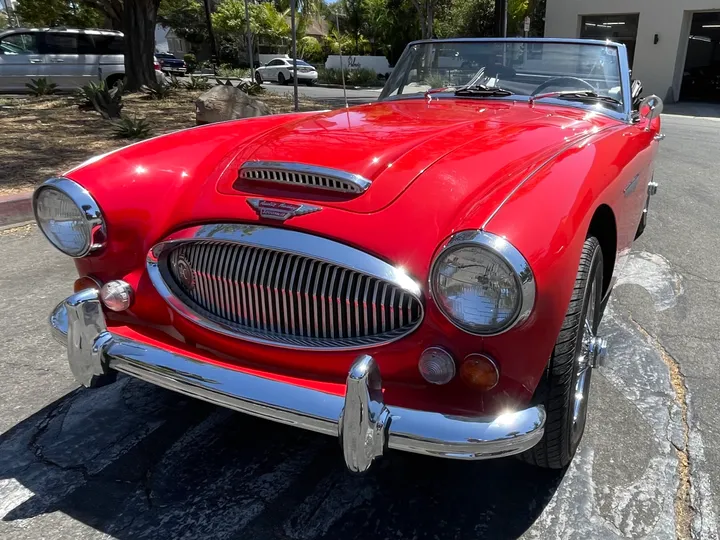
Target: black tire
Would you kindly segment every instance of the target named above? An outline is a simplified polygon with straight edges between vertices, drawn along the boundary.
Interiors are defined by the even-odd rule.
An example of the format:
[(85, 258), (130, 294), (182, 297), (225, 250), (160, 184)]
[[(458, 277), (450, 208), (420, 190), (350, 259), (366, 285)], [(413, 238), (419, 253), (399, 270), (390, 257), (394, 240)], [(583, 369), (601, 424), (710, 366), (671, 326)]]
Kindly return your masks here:
[(124, 74), (117, 74), (115, 75), (111, 75), (111, 76), (107, 78), (106, 82), (109, 89), (111, 89), (121, 82), (124, 82), (125, 78)]
[(263, 80), (261, 74), (258, 72), (256, 72), (255, 75), (255, 80), (258, 85), (262, 85), (263, 84)]
[(306, 82), (306, 85), (310, 87), (313, 86), (314, 86), (315, 82), (314, 80), (310, 79), (309, 78)]
[[(547, 415), (544, 436), (536, 446), (520, 455), (521, 460), (539, 467), (553, 469), (562, 469), (570, 463), (582, 438), (587, 416), (587, 400), (593, 368), (587, 367), (583, 376), (578, 359), (583, 350), (583, 337), (585, 333), (585, 322), (590, 306), (594, 303), (593, 309), (590, 313), (592, 333), (596, 333), (602, 314), (601, 308), (603, 275), (603, 257), (599, 242), (595, 237), (588, 237), (584, 244), (572, 297), (546, 372), (535, 393), (535, 402), (544, 404)], [(574, 418), (578, 380), (580, 381), (583, 398), (580, 402), (577, 419)]]
[(281, 71), (278, 75), (278, 83), (281, 85), (286, 85), (288, 84), (287, 80)]

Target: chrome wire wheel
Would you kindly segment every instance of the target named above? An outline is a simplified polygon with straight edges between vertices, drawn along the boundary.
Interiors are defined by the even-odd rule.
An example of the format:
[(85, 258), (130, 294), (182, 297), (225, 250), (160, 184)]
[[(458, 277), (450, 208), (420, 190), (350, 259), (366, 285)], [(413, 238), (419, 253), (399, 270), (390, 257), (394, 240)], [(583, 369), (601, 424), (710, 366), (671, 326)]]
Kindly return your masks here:
[(577, 445), (583, 433), (586, 421), (591, 374), (591, 361), (597, 337), (595, 331), (595, 319), (597, 311), (597, 280), (593, 278), (590, 288), (590, 293), (580, 341), (580, 349), (576, 358), (577, 373), (575, 383), (573, 402), (572, 433), (572, 439), (573, 445)]

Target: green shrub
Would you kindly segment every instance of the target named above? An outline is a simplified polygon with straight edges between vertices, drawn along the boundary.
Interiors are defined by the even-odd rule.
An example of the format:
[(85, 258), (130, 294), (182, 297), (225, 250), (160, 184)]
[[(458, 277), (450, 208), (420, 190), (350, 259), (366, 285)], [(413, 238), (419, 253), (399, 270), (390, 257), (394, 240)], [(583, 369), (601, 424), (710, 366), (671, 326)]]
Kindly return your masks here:
[(447, 83), (445, 79), (441, 75), (437, 74), (430, 74), (424, 78), (423, 82), (429, 86), (434, 89), (439, 88), (443, 88), (451, 85)]
[[(378, 77), (374, 70), (366, 68), (356, 68), (354, 69), (345, 69), (345, 83), (349, 86), (369, 86), (378, 84)], [(342, 74), (340, 68), (318, 68), (318, 82), (329, 84), (342, 84)]]
[(173, 90), (169, 84), (155, 84), (151, 86), (142, 86), (141, 89), (146, 95), (149, 99), (160, 100), (167, 99), (173, 94)]
[(217, 73), (218, 76), (224, 78), (232, 77), (235, 78), (250, 78), (250, 69), (246, 68), (234, 68), (226, 64), (223, 64), (218, 68)]
[(195, 55), (191, 53), (187, 53), (183, 56), (183, 60), (185, 61), (187, 68), (187, 73), (191, 73), (196, 69), (197, 65), (197, 59)]
[(347, 84), (361, 86), (367, 86), (377, 84), (378, 80), (377, 74), (374, 70), (367, 68), (357, 68), (346, 71)]
[(57, 84), (49, 82), (46, 78), (40, 78), (36, 79), (32, 79), (30, 83), (26, 83), (26, 87), (30, 90), (30, 93), (34, 96), (41, 96), (50, 95), (54, 94)]
[(152, 130), (151, 126), (147, 120), (123, 116), (117, 121), (113, 122), (113, 135), (115, 138), (134, 139), (143, 139), (148, 138), (151, 134)]
[(198, 77), (190, 76), (190, 80), (185, 85), (188, 90), (202, 90), (202, 91), (210, 89), (213, 85), (209, 82), (207, 77)]
[(91, 82), (80, 89), (79, 94), (90, 103), (95, 110), (105, 119), (120, 118), (120, 114), (123, 107), (122, 98), (123, 83), (119, 81), (112, 89), (109, 89), (105, 81), (98, 83)]

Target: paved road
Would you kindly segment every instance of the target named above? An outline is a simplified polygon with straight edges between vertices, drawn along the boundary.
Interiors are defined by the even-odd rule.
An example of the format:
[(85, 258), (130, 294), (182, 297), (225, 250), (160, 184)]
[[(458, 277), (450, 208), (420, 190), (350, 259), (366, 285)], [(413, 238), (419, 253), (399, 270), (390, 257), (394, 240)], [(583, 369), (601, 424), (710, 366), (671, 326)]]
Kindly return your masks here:
[[(344, 102), (343, 100), (342, 89), (317, 86), (310, 87), (303, 85), (298, 85), (298, 91), (299, 95), (307, 98), (330, 103), (337, 106), (342, 106)], [(360, 89), (348, 88), (347, 91), (348, 104), (353, 105), (377, 100), (381, 89)], [(264, 83), (263, 87), (270, 92), (284, 94), (288, 93), (292, 95), (293, 89), (293, 85), (281, 85), (273, 83)]]
[(720, 142), (720, 122), (667, 116), (664, 124), (667, 135), (655, 174), (662, 187), (651, 208), (649, 229), (636, 245), (601, 327), (611, 346), (609, 365), (595, 373), (589, 425), (577, 458), (565, 473), (536, 471), (512, 459), (475, 463), (453, 462), (392, 452), (366, 477), (352, 477), (345, 472), (336, 440), (225, 411), (126, 377), (98, 391), (78, 390), (72, 381), (62, 351), (50, 340), (44, 319), (51, 308), (69, 293), (74, 265), (50, 248), (33, 227), (0, 232), (0, 322), (3, 340), (0, 365), (0, 538), (27, 539), (175, 538), (252, 539), (347, 539), (604, 538), (718, 538), (717, 508), (720, 503), (720, 400), (717, 365), (720, 322), (720, 200), (716, 157)]

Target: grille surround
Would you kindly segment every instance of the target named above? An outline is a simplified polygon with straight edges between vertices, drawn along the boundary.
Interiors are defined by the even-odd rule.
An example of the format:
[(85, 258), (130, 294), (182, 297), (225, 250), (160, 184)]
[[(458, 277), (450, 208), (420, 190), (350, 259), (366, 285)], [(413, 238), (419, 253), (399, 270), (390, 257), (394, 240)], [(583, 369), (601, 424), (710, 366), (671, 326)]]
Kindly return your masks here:
[[(175, 311), (198, 325), (225, 335), (257, 343), (294, 349), (331, 351), (360, 349), (387, 344), (407, 336), (420, 326), (424, 318), (424, 302), (419, 284), (400, 269), (357, 249), (320, 237), (298, 232), (262, 226), (233, 224), (214, 224), (195, 227), (175, 233), (151, 249), (147, 257), (147, 267), (151, 280), (160, 294)], [(210, 309), (198, 301), (198, 295), (188, 291), (178, 280), (177, 267), (178, 254), (189, 249), (197, 251), (204, 248), (203, 261), (211, 261), (200, 268), (197, 257), (189, 259), (193, 277), (211, 285), (211, 297), (217, 301)], [(288, 269), (293, 258), (327, 269), (322, 280), (319, 271), (302, 273), (301, 264), (295, 264), (289, 289), (282, 281), (279, 295), (277, 286), (281, 279), (279, 269), (284, 260)], [(378, 283), (373, 297), (379, 302), (392, 294), (394, 305), (382, 304), (381, 310), (372, 302), (372, 312), (360, 299), (360, 284)], [(370, 333), (372, 313), (376, 314), (379, 329), (381, 312), (400, 324), (393, 329)], [(345, 294), (341, 294), (342, 281), (334, 288), (334, 280), (340, 276), (357, 276), (355, 289), (347, 287)], [(246, 299), (244, 291), (249, 291), (249, 308), (257, 313), (255, 324), (248, 324), (248, 319), (243, 317), (243, 303)], [(297, 310), (290, 312), (284, 307), (294, 294), (298, 295)], [(292, 288), (293, 283), (300, 284), (306, 275), (309, 289), (299, 291)], [(400, 318), (397, 301), (406, 302), (405, 320)], [(252, 304), (254, 292), (266, 294), (259, 303)], [(298, 326), (293, 318), (293, 333), (289, 332), (287, 316), (298, 318)], [(220, 272), (203, 272), (209, 264)], [(296, 332), (301, 323), (310, 331)], [(228, 281), (231, 287), (223, 292), (223, 281)], [(278, 263), (278, 270), (268, 269), (268, 260), (272, 266)], [(266, 281), (248, 280), (253, 275)], [(307, 314), (300, 324), (301, 309)], [(242, 275), (241, 280), (232, 280), (234, 270), (236, 277)], [(368, 300), (368, 291), (363, 289), (364, 300)], [(330, 288), (326, 290), (325, 285), (331, 276)], [(265, 264), (261, 266), (261, 255), (265, 255)], [(348, 336), (343, 333), (344, 328), (350, 328)], [(222, 251), (221, 260), (217, 261), (216, 255)], [(322, 313), (314, 302), (317, 297)], [(377, 296), (378, 289), (387, 296)], [(270, 272), (266, 280), (261, 273)], [(318, 280), (323, 286), (318, 293)], [(295, 282), (295, 271), (300, 271)]]
[(362, 194), (370, 187), (371, 181), (359, 175), (336, 169), (292, 162), (272, 161), (250, 161), (244, 163), (239, 169), (239, 179), (243, 181), (279, 184), (293, 186), (299, 186), (310, 189), (333, 192), (353, 196)]

